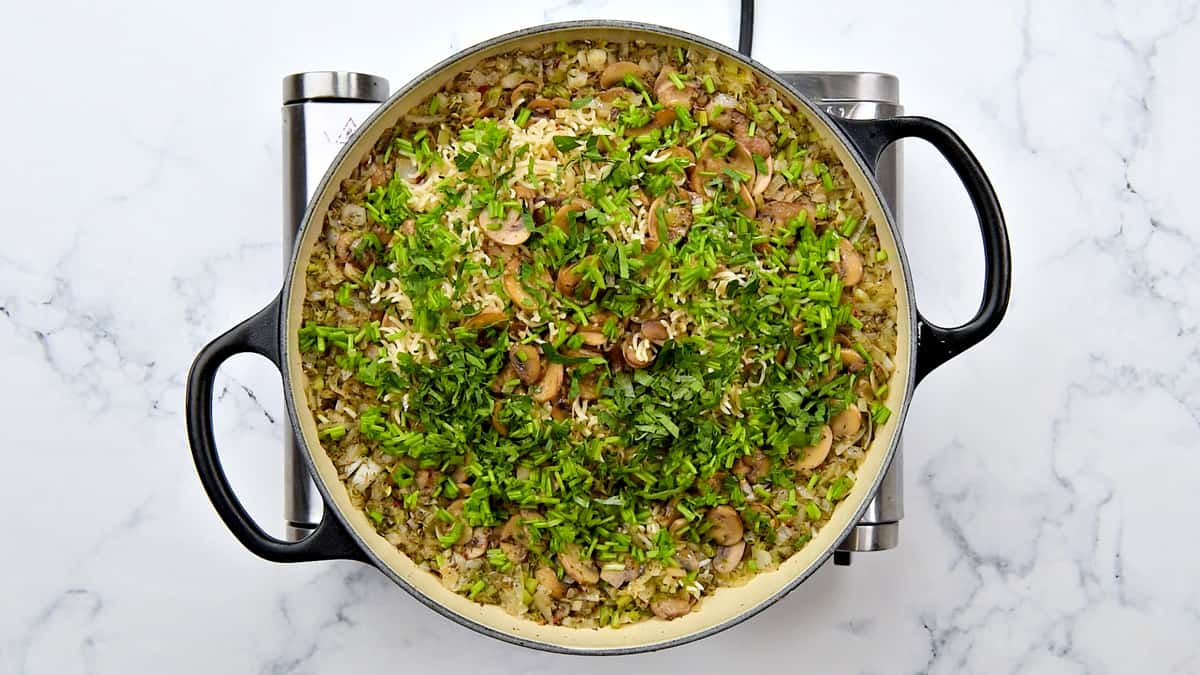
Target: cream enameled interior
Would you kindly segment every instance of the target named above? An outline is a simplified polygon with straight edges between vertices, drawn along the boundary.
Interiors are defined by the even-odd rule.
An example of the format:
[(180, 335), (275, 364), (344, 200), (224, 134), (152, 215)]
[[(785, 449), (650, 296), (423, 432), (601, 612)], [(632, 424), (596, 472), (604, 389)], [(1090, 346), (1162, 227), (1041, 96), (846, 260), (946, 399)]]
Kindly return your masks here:
[[(468, 620), (496, 632), (569, 650), (586, 651), (626, 650), (673, 642), (716, 627), (760, 606), (815, 570), (842, 538), (875, 489), (890, 458), (898, 428), (903, 419), (910, 374), (912, 316), (909, 293), (902, 268), (903, 258), (888, 226), (879, 227), (879, 237), (892, 262), (898, 307), (898, 366), (886, 404), (895, 412), (882, 428), (857, 473), (858, 480), (848, 497), (836, 509), (831, 520), (806, 547), (773, 571), (759, 574), (744, 586), (720, 589), (705, 598), (692, 613), (672, 621), (655, 619), (617, 629), (581, 629), (542, 625), (508, 614), (498, 606), (478, 604), (444, 588), (435, 576), (417, 568), (415, 563), (378, 535), (366, 516), (352, 505), (335, 467), (318, 442), (316, 424), (305, 402), (297, 335), (306, 289), (304, 270), (337, 187), (371, 149), (382, 132), (388, 129), (414, 104), (442, 86), (457, 73), (496, 53), (547, 42), (578, 39), (618, 41), (641, 38), (653, 43), (713, 48), (652, 27), (595, 23), (562, 26), (549, 30), (533, 30), (505, 38), (442, 65), (436, 73), (395, 94), (360, 132), (321, 187), (304, 222), (286, 310), (287, 323), (286, 360), (291, 379), (287, 401), (295, 415), (324, 492), (349, 523), (358, 539), (387, 567), (419, 593)], [(876, 224), (887, 223), (877, 195), (853, 155), (835, 137), (825, 123), (785, 90), (786, 99), (809, 116), (816, 129), (829, 139), (862, 194), (867, 212)]]

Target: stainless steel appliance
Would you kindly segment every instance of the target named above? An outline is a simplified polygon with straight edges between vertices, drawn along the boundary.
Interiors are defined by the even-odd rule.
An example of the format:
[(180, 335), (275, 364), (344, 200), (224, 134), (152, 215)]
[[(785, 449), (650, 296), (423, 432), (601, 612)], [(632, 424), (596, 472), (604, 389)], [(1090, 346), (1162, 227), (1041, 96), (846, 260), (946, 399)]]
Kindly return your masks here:
[[(293, 240), (313, 191), (336, 155), (358, 127), (390, 93), (387, 79), (357, 72), (307, 72), (286, 76), (283, 81), (284, 257), (290, 256)], [(877, 119), (902, 115), (896, 76), (870, 72), (823, 72), (780, 72), (781, 77), (824, 108), (830, 115), (852, 119)], [(899, 545), (899, 521), (903, 515), (901, 454), (899, 448), (895, 460), (862, 518), (834, 554), (835, 564), (849, 565), (852, 553), (886, 550)], [(289, 539), (300, 540), (322, 522), (322, 499), (310, 477), (290, 428), (286, 437), (284, 460), (284, 516)], [(901, 160), (898, 144), (883, 151), (875, 174), (883, 195), (896, 217), (900, 218)]]

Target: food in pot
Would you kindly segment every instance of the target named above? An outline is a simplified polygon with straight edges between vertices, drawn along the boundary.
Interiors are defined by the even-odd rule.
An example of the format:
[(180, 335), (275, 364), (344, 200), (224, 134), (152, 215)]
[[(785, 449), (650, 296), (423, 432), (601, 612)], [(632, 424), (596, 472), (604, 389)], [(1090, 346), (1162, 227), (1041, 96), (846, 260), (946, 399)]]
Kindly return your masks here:
[(453, 591), (539, 622), (579, 627), (618, 626), (654, 617), (670, 620), (695, 610), (707, 595), (773, 568), (806, 545), (854, 486), (856, 469), (891, 411), (883, 404), (894, 368), (897, 305), (890, 261), (845, 169), (804, 117), (746, 68), (703, 51), (638, 43), (561, 43), (486, 59), (408, 112), (341, 185), (306, 269), (304, 320), (299, 335), (307, 398), (321, 441), (350, 494), (382, 536)]

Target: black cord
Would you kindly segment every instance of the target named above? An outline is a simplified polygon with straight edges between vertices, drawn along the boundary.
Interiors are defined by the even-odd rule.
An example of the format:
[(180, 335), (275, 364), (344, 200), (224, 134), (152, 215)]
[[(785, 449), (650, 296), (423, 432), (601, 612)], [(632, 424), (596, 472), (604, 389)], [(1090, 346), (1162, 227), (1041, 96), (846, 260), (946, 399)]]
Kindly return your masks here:
[(738, 51), (747, 57), (751, 57), (754, 29), (754, 0), (741, 0), (740, 27), (739, 34)]

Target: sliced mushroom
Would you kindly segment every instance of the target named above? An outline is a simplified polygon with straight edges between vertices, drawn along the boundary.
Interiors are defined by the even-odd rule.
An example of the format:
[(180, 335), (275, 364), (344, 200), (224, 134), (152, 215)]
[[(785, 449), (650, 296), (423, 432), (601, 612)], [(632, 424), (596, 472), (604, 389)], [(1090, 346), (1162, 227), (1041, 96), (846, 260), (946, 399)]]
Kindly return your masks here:
[(563, 363), (550, 363), (544, 370), (541, 380), (530, 389), (531, 398), (537, 403), (545, 403), (554, 399), (558, 394), (562, 384), (564, 373)]
[(603, 90), (597, 96), (603, 103), (610, 103), (619, 98), (623, 98), (627, 101), (637, 101), (641, 96), (636, 92), (626, 87), (618, 86)]
[(739, 188), (736, 207), (746, 216), (751, 219), (755, 217), (757, 210), (755, 200), (749, 189), (749, 183), (742, 183)]
[(714, 571), (726, 574), (734, 571), (740, 563), (744, 555), (746, 544), (745, 540), (740, 540), (730, 545), (724, 546), (718, 546), (713, 557), (712, 564)]
[(651, 342), (639, 334), (633, 334), (623, 341), (620, 350), (625, 363), (636, 369), (645, 368), (652, 363), (656, 354)]
[(571, 213), (581, 213), (592, 207), (592, 204), (587, 200), (575, 198), (561, 206), (554, 215), (551, 221), (554, 226), (565, 231), (567, 229)]
[(640, 567), (627, 562), (623, 568), (619, 570), (615, 569), (602, 569), (600, 572), (600, 578), (614, 587), (619, 588), (625, 584), (637, 578), (641, 573)]
[(741, 457), (736, 461), (732, 469), (733, 473), (738, 476), (747, 478), (750, 482), (755, 482), (761, 478), (765, 477), (770, 471), (770, 459), (760, 450), (756, 450), (752, 454)]
[(559, 97), (551, 98), (538, 97), (528, 102), (526, 105), (531, 111), (543, 113), (553, 112), (555, 110), (569, 107), (570, 102), (564, 98)]
[(708, 534), (717, 544), (728, 546), (742, 539), (744, 532), (744, 526), (736, 510), (727, 505), (715, 506), (707, 512), (706, 517), (710, 524)]
[(600, 330), (582, 329), (577, 333), (583, 338), (583, 344), (587, 346), (598, 347), (604, 346), (608, 340), (606, 336)]
[(479, 222), (485, 236), (499, 244), (507, 246), (514, 246), (524, 243), (531, 234), (525, 225), (523, 215), (519, 210), (510, 209), (504, 221), (497, 225), (486, 209), (479, 214)]
[(800, 201), (766, 201), (758, 211), (759, 219), (777, 229), (800, 215), (802, 211), (807, 212), (809, 222), (815, 222), (815, 209), (810, 201), (804, 199)]
[(463, 322), (463, 326), (472, 330), (479, 330), (506, 322), (509, 317), (505, 312), (499, 311), (484, 311), (473, 316), (469, 317)]
[(672, 108), (667, 108), (655, 112), (653, 117), (650, 122), (640, 127), (628, 129), (625, 131), (627, 137), (635, 137), (644, 135), (649, 133), (656, 129), (662, 128), (671, 124), (677, 119), (677, 112)]
[(767, 155), (764, 164), (766, 171), (764, 172), (760, 171), (755, 180), (751, 191), (755, 196), (762, 195), (766, 190), (769, 185), (773, 175), (774, 159), (769, 155)]
[(727, 182), (731, 179), (727, 176), (723, 175), (726, 169), (733, 169), (746, 177), (745, 183), (750, 185), (754, 182), (757, 172), (752, 156), (745, 146), (728, 136), (717, 134), (704, 141), (699, 151), (696, 164), (691, 173), (691, 186), (694, 191), (704, 194), (710, 194), (705, 185), (714, 178), (721, 178)]
[(679, 106), (690, 109), (692, 96), (695, 91), (695, 87), (689, 83), (685, 83), (683, 89), (678, 88), (670, 76), (677, 73), (674, 67), (667, 65), (662, 68), (655, 82), (654, 87), (657, 101), (668, 108)]
[(535, 346), (530, 344), (522, 344), (513, 349), (509, 356), (509, 363), (517, 376), (524, 384), (529, 385), (537, 381), (540, 377), (542, 372), (541, 357), (539, 349)]
[(509, 260), (502, 275), (502, 285), (510, 300), (521, 309), (531, 309), (536, 308), (537, 304), (533, 298), (525, 289), (518, 276), (520, 269), (520, 261), (516, 257)]
[(841, 239), (839, 243), (840, 260), (835, 266), (837, 273), (842, 279), (844, 286), (851, 287), (860, 282), (863, 276), (863, 258), (848, 239)]
[(660, 244), (660, 217), (664, 219), (668, 238), (673, 242), (677, 241), (685, 235), (693, 223), (693, 215), (690, 199), (686, 199), (686, 191), (682, 196), (674, 191), (670, 191), (654, 199), (649, 208), (647, 233), (644, 245), (646, 250), (652, 252), (657, 249)]
[[(502, 400), (495, 400), (491, 416), (491, 423), (496, 432), (502, 436), (507, 437), (509, 432), (507, 425), (500, 419), (500, 413), (503, 407)], [(493, 390), (497, 390), (494, 382), (493, 384)]]
[(600, 74), (599, 81), (602, 88), (608, 88), (624, 82), (627, 76), (631, 76), (640, 81), (643, 75), (643, 70), (640, 65), (626, 61), (620, 61), (608, 65)]
[(657, 345), (663, 345), (669, 338), (669, 333), (666, 325), (664, 321), (657, 319), (645, 321), (641, 324), (641, 329), (642, 335), (651, 342)]
[(842, 348), (839, 353), (842, 365), (851, 372), (856, 372), (865, 367), (866, 363), (865, 359), (856, 350), (849, 348)]
[(861, 427), (862, 415), (856, 404), (852, 403), (846, 408), (834, 416), (830, 422), (830, 426), (835, 436), (839, 438), (845, 438), (853, 435), (858, 432)]
[(583, 558), (579, 549), (576, 545), (572, 545), (558, 554), (558, 559), (567, 574), (577, 582), (584, 585), (595, 585), (600, 579), (600, 573), (596, 566), (591, 559)]
[(524, 82), (513, 89), (510, 95), (510, 104), (516, 105), (523, 100), (528, 100), (536, 93), (537, 89), (536, 85), (531, 82)]
[(513, 515), (501, 529), (499, 539), (500, 547), (510, 561), (517, 563), (523, 562), (527, 556), (528, 552), (529, 539), (524, 523), (526, 519), (524, 513)]
[(736, 109), (739, 104), (736, 98), (724, 93), (718, 93), (710, 101), (705, 108), (709, 126), (716, 130), (728, 132), (744, 126), (748, 123), (746, 116)]
[(534, 572), (534, 577), (538, 584), (547, 591), (550, 597), (557, 599), (563, 598), (567, 591), (566, 585), (561, 582), (554, 570), (546, 566), (541, 566)]
[(671, 620), (685, 615), (689, 613), (691, 609), (691, 601), (689, 596), (659, 596), (651, 600), (650, 607), (653, 613), (658, 617), (665, 620)]
[(807, 470), (815, 469), (823, 463), (827, 458), (832, 447), (833, 435), (831, 427), (827, 425), (822, 428), (820, 438), (816, 444), (803, 448), (800, 452), (800, 458), (796, 465), (798, 469)]

